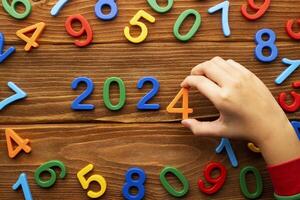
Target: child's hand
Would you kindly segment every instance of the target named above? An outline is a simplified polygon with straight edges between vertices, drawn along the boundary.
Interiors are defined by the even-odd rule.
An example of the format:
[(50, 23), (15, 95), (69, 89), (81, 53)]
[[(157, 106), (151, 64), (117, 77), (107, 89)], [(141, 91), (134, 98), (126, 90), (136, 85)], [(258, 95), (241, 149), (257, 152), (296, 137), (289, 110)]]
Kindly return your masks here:
[[(220, 112), (220, 116), (218, 120), (211, 122), (200, 122), (194, 119), (183, 120), (182, 124), (186, 127), (190, 128), (195, 135), (214, 136), (245, 139), (253, 142), (261, 148), (262, 152), (268, 161), (272, 164), (287, 160), (291, 157), (300, 156), (300, 145), (292, 127), (285, 114), (263, 82), (259, 79), (251, 72), (244, 67), (232, 60), (226, 61), (219, 57), (216, 57), (211, 60), (198, 65), (192, 70), (191, 74), (182, 82), (181, 86), (186, 88), (193, 87), (197, 88), (200, 92), (210, 100)], [(288, 146), (294, 148), (292, 155), (281, 158), (277, 153), (277, 159), (272, 156), (268, 156), (275, 148), (279, 148), (281, 145), (283, 149)]]

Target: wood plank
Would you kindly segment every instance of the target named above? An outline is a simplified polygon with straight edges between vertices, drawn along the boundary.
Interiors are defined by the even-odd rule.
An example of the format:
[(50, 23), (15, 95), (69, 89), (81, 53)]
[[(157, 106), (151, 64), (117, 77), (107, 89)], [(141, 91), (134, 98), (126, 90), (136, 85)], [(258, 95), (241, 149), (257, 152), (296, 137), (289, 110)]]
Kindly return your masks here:
[[(217, 155), (213, 151), (219, 143), (219, 139), (197, 137), (176, 123), (153, 124), (65, 124), (12, 126), (0, 125), (0, 155), (1, 159), (0, 168), (0, 177), (1, 199), (22, 199), (22, 191), (14, 192), (10, 187), (16, 180), (20, 172), (27, 172), (32, 193), (35, 199), (87, 199), (86, 191), (82, 189), (76, 177), (76, 173), (89, 163), (94, 164), (95, 168), (92, 174), (101, 174), (108, 181), (108, 188), (102, 199), (122, 199), (121, 190), (125, 179), (124, 175), (127, 169), (134, 166), (143, 168), (146, 172), (148, 177), (145, 185), (146, 191), (146, 199), (175, 199), (168, 195), (161, 185), (158, 177), (161, 170), (166, 166), (173, 166), (181, 170), (190, 183), (190, 189), (188, 195), (184, 199), (212, 199), (233, 200), (244, 199), (240, 192), (239, 185), (239, 173), (242, 168), (248, 165), (252, 165), (258, 168), (263, 176), (264, 188), (262, 199), (267, 200), (272, 199), (272, 189), (264, 163), (260, 155), (252, 153), (246, 147), (246, 143), (235, 141), (233, 145), (239, 161), (239, 168), (233, 170), (225, 154)], [(211, 197), (202, 194), (197, 187), (197, 178), (203, 178), (201, 169), (210, 161), (217, 161), (223, 163), (228, 170), (228, 176), (224, 187), (216, 194)], [(35, 183), (33, 176), (35, 169), (43, 163), (56, 158), (64, 162), (68, 169), (68, 174), (65, 180), (58, 180), (52, 189), (41, 189)], [(4, 128), (13, 128), (20, 136), (31, 139), (32, 152), (26, 155), (22, 153), (15, 159), (9, 159), (7, 155)], [(253, 178), (249, 178), (248, 184), (250, 189), (255, 185)], [(176, 187), (180, 187), (176, 180), (170, 178), (171, 183)]]

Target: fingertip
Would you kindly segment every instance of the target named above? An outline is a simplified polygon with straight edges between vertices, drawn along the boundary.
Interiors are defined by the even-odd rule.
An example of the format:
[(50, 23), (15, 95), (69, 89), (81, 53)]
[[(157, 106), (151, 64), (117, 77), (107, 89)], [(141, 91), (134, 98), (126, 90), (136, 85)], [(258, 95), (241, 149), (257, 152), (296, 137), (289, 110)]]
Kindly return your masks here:
[(191, 124), (189, 119), (184, 119), (186, 120), (182, 120), (181, 123), (184, 127), (189, 128), (190, 128)]

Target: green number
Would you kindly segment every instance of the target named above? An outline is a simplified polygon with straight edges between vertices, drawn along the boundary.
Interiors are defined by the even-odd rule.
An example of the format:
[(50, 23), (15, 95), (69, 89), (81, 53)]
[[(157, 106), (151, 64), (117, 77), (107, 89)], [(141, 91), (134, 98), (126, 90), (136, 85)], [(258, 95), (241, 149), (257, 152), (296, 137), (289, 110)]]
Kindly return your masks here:
[(174, 0), (168, 0), (168, 5), (166, 7), (162, 7), (158, 5), (157, 0), (147, 0), (149, 5), (150, 5), (153, 10), (159, 13), (165, 13), (169, 11), (170, 11), (173, 6), (174, 2)]
[[(262, 178), (259, 172), (256, 168), (251, 166), (246, 166), (248, 167), (243, 168), (240, 173), (240, 184), (241, 190), (244, 196), (249, 199), (256, 199), (261, 196), (263, 189), (263, 185)], [(253, 173), (256, 179), (256, 191), (252, 193), (249, 192), (246, 181), (246, 174), (248, 173)]]
[[(2, 4), (6, 12), (10, 14), (9, 15), (17, 19), (23, 19), (27, 17), (30, 13), (32, 8), (31, 3), (30, 4), (29, 0), (12, 0), (12, 2), (10, 6), (8, 0), (2, 0)], [(25, 8), (25, 11), (22, 13), (17, 12), (16, 8), (18, 4), (23, 4)]]
[[(122, 79), (116, 77), (112, 77), (110, 78), (109, 78), (105, 81), (103, 91), (103, 98), (105, 106), (109, 109), (114, 111), (119, 110), (125, 105), (126, 99), (126, 92), (125, 85)], [(119, 88), (120, 93), (120, 97), (119, 102), (117, 105), (112, 105), (111, 101), (110, 100), (110, 87), (113, 82), (117, 83)]]

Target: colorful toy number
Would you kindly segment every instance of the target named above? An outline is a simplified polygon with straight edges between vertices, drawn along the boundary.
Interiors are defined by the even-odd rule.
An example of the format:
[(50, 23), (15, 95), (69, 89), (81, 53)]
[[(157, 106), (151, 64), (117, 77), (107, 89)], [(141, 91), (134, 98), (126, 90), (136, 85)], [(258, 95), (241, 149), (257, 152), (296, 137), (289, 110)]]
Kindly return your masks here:
[[(126, 102), (126, 90), (125, 85), (122, 79), (121, 79), (117, 77), (113, 77), (106, 79), (106, 81), (104, 83), (103, 94), (103, 98), (105, 106), (110, 110), (116, 111), (119, 110), (124, 107), (124, 106)], [(110, 87), (112, 83), (117, 83), (119, 88), (120, 94), (119, 92), (120, 96), (119, 102), (117, 105), (113, 105), (110, 100)]]
[[(118, 14), (118, 8), (116, 3), (115, 0), (100, 0), (96, 3), (95, 8), (95, 13), (98, 18), (106, 21), (114, 19)], [(104, 14), (102, 10), (104, 6), (108, 6), (110, 9), (110, 13), (106, 14)]]
[[(77, 40), (73, 43), (77, 46), (80, 47), (84, 47), (88, 45), (92, 42), (93, 38), (93, 34), (92, 29), (90, 25), (86, 19), (81, 15), (80, 14), (76, 14), (68, 17), (65, 23), (65, 27), (68, 34), (71, 36), (76, 38), (86, 34), (86, 40), (82, 41)], [(72, 26), (73, 21), (75, 21), (75, 20), (80, 22), (81, 24), (81, 28), (79, 31), (75, 31)]]
[[(262, 194), (263, 189), (263, 185), (262, 178), (259, 172), (256, 168), (251, 166), (246, 166), (248, 167), (243, 168), (240, 173), (240, 186), (242, 193), (246, 198), (251, 199), (255, 199), (259, 198)], [(252, 193), (249, 192), (246, 181), (246, 174), (248, 173), (253, 173), (256, 179), (256, 191)]]
[(238, 163), (237, 159), (230, 142), (229, 139), (225, 138), (222, 138), (220, 143), (218, 147), (216, 149), (216, 153), (218, 153), (218, 154), (222, 152), (224, 148), (225, 148), (225, 149), (227, 153), (232, 166), (234, 167), (238, 167)]
[[(207, 181), (207, 182), (211, 184), (213, 186), (207, 187), (206, 188), (204, 181), (203, 182), (200, 178), (198, 181), (198, 187), (202, 192), (206, 194), (211, 195), (219, 191), (223, 186), (225, 182), (227, 174), (227, 170), (226, 170), (225, 166), (220, 163), (216, 162), (212, 162), (208, 164), (207, 164), (204, 169), (204, 177)], [(213, 170), (216, 170), (217, 168), (220, 172), (220, 174), (218, 177), (214, 178), (211, 176)]]
[(287, 21), (286, 26), (286, 31), (290, 37), (296, 40), (300, 40), (300, 32), (297, 32), (297, 33), (293, 31), (293, 24), (296, 22), (300, 27), (300, 19), (299, 19), (295, 21), (292, 19), (291, 19)]
[(173, 6), (174, 2), (174, 0), (167, 0), (168, 2), (167, 6), (163, 7), (159, 6), (157, 2), (157, 0), (147, 0), (148, 2), (148, 3), (153, 10), (159, 13), (165, 13), (169, 11), (170, 11)]
[(212, 7), (208, 9), (208, 13), (211, 14), (215, 13), (217, 11), (222, 10), (222, 26), (223, 32), (226, 37), (230, 36), (231, 33), (229, 25), (229, 8), (230, 4), (229, 1), (225, 1)]
[(131, 26), (136, 26), (140, 27), (141, 31), (140, 35), (137, 37), (132, 37), (130, 33), (130, 29), (127, 25), (124, 29), (124, 34), (125, 36), (130, 42), (135, 43), (139, 43), (143, 42), (146, 38), (148, 34), (148, 29), (146, 25), (142, 22), (139, 21), (142, 17), (151, 23), (155, 23), (155, 18), (151, 15), (143, 10), (141, 10), (137, 12), (137, 13), (129, 22)]
[(27, 177), (28, 176), (24, 173), (21, 173), (19, 176), (18, 180), (16, 182), (12, 187), (12, 189), (16, 191), (19, 187), (21, 187), (23, 191), (24, 197), (25, 200), (32, 200), (32, 196), (28, 182)]
[[(192, 9), (189, 9), (180, 14), (180, 15), (176, 21), (173, 28), (173, 33), (176, 38), (181, 41), (186, 42), (190, 40), (197, 32), (201, 24), (201, 15), (196, 10)], [(181, 35), (179, 31), (182, 24), (186, 19), (186, 18), (191, 15), (195, 15), (195, 19), (194, 23), (189, 32), (184, 35)]]
[(69, 0), (58, 0), (58, 1), (52, 9), (51, 8), (50, 14), (53, 16), (57, 16), (59, 12), (64, 6), (65, 4), (69, 2)]
[(73, 90), (76, 90), (80, 83), (82, 83), (86, 84), (86, 90), (79, 96), (74, 100), (71, 106), (72, 109), (75, 110), (92, 110), (96, 107), (94, 105), (90, 104), (81, 104), (82, 100), (83, 101), (90, 96), (93, 92), (94, 88), (94, 84), (92, 80), (86, 77), (80, 77), (75, 79), (74, 80), (71, 86)]
[(4, 49), (5, 41), (4, 34), (0, 32), (0, 64), (4, 62), (8, 57), (12, 55), (12, 53), (14, 53), (16, 49), (14, 48), (16, 47), (9, 47), (5, 52)]
[(282, 61), (283, 64), (290, 65), (286, 70), (285, 70), (276, 78), (275, 83), (279, 85), (283, 83), (294, 71), (300, 67), (300, 60), (292, 60), (285, 58), (283, 58)]
[(248, 147), (252, 152), (257, 153), (261, 153), (260, 149), (254, 144), (252, 143), (248, 143)]
[[(166, 189), (168, 193), (175, 197), (182, 197), (187, 194), (187, 193), (189, 189), (189, 183), (183, 174), (177, 169), (173, 167), (165, 167), (160, 173), (160, 181), (165, 189)], [(176, 191), (176, 189), (171, 186), (166, 178), (166, 174), (169, 173), (170, 173), (176, 176), (182, 184), (183, 186), (182, 190), (178, 191)]]
[(87, 190), (91, 183), (91, 182), (95, 182), (99, 184), (100, 188), (101, 188), (100, 191), (96, 192), (89, 190), (87, 194), (89, 198), (98, 198), (102, 196), (105, 192), (107, 187), (107, 184), (105, 178), (100, 175), (96, 174), (91, 176), (87, 179), (85, 177), (89, 172), (93, 170), (94, 166), (91, 164), (88, 165), (82, 169), (77, 173), (77, 177), (83, 189)]
[[(7, 128), (5, 131), (7, 145), (8, 155), (11, 158), (13, 158), (17, 156), (22, 150), (27, 153), (30, 153), (31, 151), (31, 147), (27, 144), (31, 141), (27, 139), (22, 139), (14, 130)], [(14, 150), (14, 148), (13, 141), (16, 145), (17, 143), (17, 148), (16, 146)]]
[(291, 123), (300, 141), (300, 122), (298, 121), (292, 121)]
[[(55, 170), (51, 169), (52, 168), (60, 168), (61, 171), (59, 177), (62, 179), (66, 177), (67, 171), (65, 165), (60, 161), (56, 160), (52, 160), (43, 164), (35, 170), (34, 177), (37, 184), (38, 185), (43, 188), (47, 188), (52, 187), (55, 183), (57, 178)], [(44, 173), (47, 172), (50, 174), (50, 179), (48, 180), (44, 180), (39, 176), (43, 173)]]
[(14, 83), (12, 82), (8, 82), (7, 84), (8, 86), (15, 94), (5, 99), (0, 102), (0, 110), (2, 110), (7, 106), (12, 103), (16, 101), (27, 97), (27, 96), (26, 92), (25, 92)]
[(137, 109), (142, 110), (158, 110), (160, 109), (160, 105), (158, 104), (147, 104), (147, 102), (153, 98), (158, 92), (160, 87), (160, 85), (157, 79), (153, 77), (144, 77), (138, 81), (137, 86), (138, 89), (142, 89), (144, 85), (146, 82), (150, 82), (153, 86), (153, 89), (140, 100), (137, 105)]
[(241, 10), (242, 14), (246, 19), (251, 20), (256, 20), (262, 17), (266, 12), (270, 5), (271, 1), (272, 0), (264, 0), (264, 3), (262, 5), (258, 6), (255, 4), (255, 0), (247, 0), (248, 2), (248, 4), (252, 10), (256, 11), (256, 13), (254, 14), (249, 14), (247, 10), (247, 6), (248, 7), (246, 4), (242, 5)]
[[(28, 0), (13, 0), (11, 1), (11, 5), (9, 5), (9, 1), (7, 0), (2, 0), (2, 4), (4, 9), (8, 14), (16, 19), (23, 19), (27, 17), (31, 12), (32, 7), (30, 1)], [(18, 13), (16, 9), (18, 4), (23, 4), (25, 8), (23, 13)]]
[[(146, 179), (146, 176), (145, 171), (139, 168), (129, 168), (125, 175), (125, 183), (123, 186), (122, 192), (125, 199), (128, 200), (140, 200), (144, 198), (145, 192), (144, 184)], [(132, 188), (136, 188), (137, 189), (137, 193), (135, 194), (131, 194), (130, 192)], [(138, 178), (134, 178), (133, 176), (138, 174)]]
[[(290, 105), (286, 103), (286, 99), (287, 95), (285, 92), (280, 93), (278, 99), (280, 105), (283, 109), (284, 111), (289, 112), (295, 112), (299, 109), (300, 105), (300, 94), (297, 93), (293, 91), (289, 93), (293, 98), (294, 100)], [(300, 81), (297, 81), (292, 84), (292, 87), (296, 89), (296, 88), (300, 88)]]
[[(257, 59), (258, 60), (262, 62), (268, 63), (273, 61), (277, 58), (278, 54), (278, 49), (276, 45), (275, 46), (276, 36), (275, 32), (270, 29), (261, 29), (256, 33), (255, 40), (257, 45), (255, 49), (255, 55)], [(270, 54), (269, 56), (265, 56), (262, 51), (266, 48), (268, 48), (270, 52)], [(268, 36), (268, 40), (263, 40), (263, 35), (264, 35)]]

